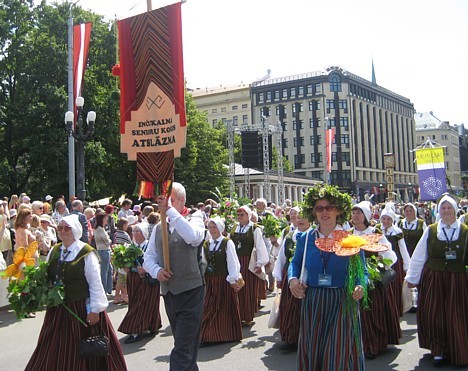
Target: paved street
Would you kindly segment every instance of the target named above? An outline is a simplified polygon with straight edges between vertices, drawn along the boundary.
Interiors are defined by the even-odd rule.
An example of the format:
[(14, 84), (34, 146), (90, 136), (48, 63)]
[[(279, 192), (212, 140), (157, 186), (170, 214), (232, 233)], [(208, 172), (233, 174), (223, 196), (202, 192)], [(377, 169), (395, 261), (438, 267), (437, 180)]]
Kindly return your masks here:
[[(295, 367), (295, 353), (286, 353), (278, 349), (279, 339), (279, 331), (267, 328), (269, 312), (273, 299), (272, 295), (264, 302), (265, 306), (255, 319), (255, 324), (250, 328), (244, 328), (244, 340), (240, 343), (231, 343), (201, 348), (199, 352), (198, 363), (201, 371), (237, 370), (283, 370), (292, 371)], [(0, 344), (0, 362), (3, 370), (14, 371), (23, 370), (35, 347), (45, 312), (38, 313), (36, 319), (26, 319), (18, 322), (13, 313), (2, 309), (0, 313)], [(366, 362), (366, 370), (376, 370), (380, 371), (389, 370), (429, 370), (433, 368), (427, 351), (418, 347), (414, 314), (406, 314), (402, 320), (403, 337), (399, 346), (390, 346), (386, 353), (373, 360)], [(169, 355), (172, 348), (172, 337), (166, 316), (162, 308), (163, 326), (159, 334), (155, 337), (147, 337), (139, 342), (129, 345), (123, 344), (124, 334), (118, 333), (118, 337), (121, 341), (129, 370), (168, 370)], [(108, 312), (116, 329), (127, 311), (125, 306), (117, 306), (111, 303), (108, 308)], [(442, 369), (452, 369), (449, 365)]]

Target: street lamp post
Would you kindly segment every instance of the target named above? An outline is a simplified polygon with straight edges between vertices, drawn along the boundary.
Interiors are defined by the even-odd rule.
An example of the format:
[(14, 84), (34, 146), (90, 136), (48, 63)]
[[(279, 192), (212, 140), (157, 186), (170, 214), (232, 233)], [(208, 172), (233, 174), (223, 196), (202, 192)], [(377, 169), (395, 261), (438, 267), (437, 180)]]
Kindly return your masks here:
[(75, 102), (78, 112), (78, 116), (75, 128), (74, 127), (74, 114), (70, 111), (66, 112), (65, 117), (65, 121), (68, 135), (73, 136), (76, 141), (77, 147), (77, 178), (77, 198), (84, 201), (86, 197), (85, 182), (85, 164), (84, 147), (86, 142), (94, 132), (94, 126), (96, 117), (96, 113), (93, 111), (89, 111), (87, 115), (86, 124), (83, 121), (83, 111), (84, 99), (81, 97), (77, 97)]
[(379, 186), (379, 201), (380, 203), (385, 202), (384, 191), (385, 190), (383, 186), (384, 185), (380, 183)]
[(409, 202), (413, 202), (413, 190), (411, 182), (409, 182), (408, 185), (408, 196)]

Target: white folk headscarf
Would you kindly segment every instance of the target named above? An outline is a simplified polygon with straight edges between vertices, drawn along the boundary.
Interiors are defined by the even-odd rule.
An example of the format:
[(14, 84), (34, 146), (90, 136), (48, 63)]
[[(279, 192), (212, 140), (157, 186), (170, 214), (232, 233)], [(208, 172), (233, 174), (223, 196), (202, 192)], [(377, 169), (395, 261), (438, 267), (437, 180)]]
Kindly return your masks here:
[(225, 228), (225, 224), (223, 220), (218, 216), (215, 217), (210, 219), (209, 222), (213, 222), (216, 226), (220, 233), (221, 234), (224, 232)]
[(134, 229), (137, 228), (141, 231), (146, 241), (149, 237), (148, 235), (149, 233), (148, 228), (148, 224), (146, 223), (139, 223), (133, 226)]
[(81, 239), (83, 233), (83, 229), (78, 216), (77, 214), (72, 214), (62, 218), (61, 221), (65, 222), (66, 224), (72, 228), (72, 232), (75, 239), (76, 240), (80, 240), (80, 237)]
[(358, 208), (359, 209), (362, 211), (368, 223), (369, 221), (370, 223), (372, 213), (371, 209), (371, 205), (369, 201), (361, 201), (352, 207), (352, 209)]

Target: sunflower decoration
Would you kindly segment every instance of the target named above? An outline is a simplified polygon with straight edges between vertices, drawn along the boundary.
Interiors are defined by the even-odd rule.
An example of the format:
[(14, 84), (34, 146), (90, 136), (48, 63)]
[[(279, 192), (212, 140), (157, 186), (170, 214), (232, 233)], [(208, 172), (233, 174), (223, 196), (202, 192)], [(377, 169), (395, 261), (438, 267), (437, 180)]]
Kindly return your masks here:
[(382, 237), (382, 234), (369, 234), (361, 236), (355, 236), (344, 230), (338, 230), (333, 232), (332, 238), (325, 237), (316, 239), (316, 244), (319, 249), (326, 252), (333, 252), (339, 256), (352, 256), (358, 254), (361, 249), (372, 252), (379, 252), (389, 250), (388, 246), (379, 243)]
[(12, 278), (19, 279), (23, 273), (26, 267), (35, 266), (38, 246), (37, 241), (34, 241), (26, 247), (19, 247), (16, 251), (13, 257), (13, 264), (9, 265), (5, 271), (3, 278)]

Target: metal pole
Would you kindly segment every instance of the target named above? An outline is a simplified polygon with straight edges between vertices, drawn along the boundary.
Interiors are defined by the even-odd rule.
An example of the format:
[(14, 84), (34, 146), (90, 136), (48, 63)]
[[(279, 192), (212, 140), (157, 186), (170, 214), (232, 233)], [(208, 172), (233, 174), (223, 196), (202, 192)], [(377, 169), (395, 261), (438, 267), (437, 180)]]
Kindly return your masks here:
[(234, 147), (234, 128), (232, 120), (225, 120), (227, 127), (228, 148), (229, 154), (229, 169), (230, 191), (230, 199), (234, 198), (235, 190), (235, 170)]
[[(74, 102), (73, 95), (74, 97), (73, 86), (73, 25), (72, 8), (73, 4), (71, 4), (69, 9), (68, 28), (68, 110), (74, 112)], [(73, 132), (71, 129), (68, 134), (68, 159), (69, 165), (68, 169), (69, 183), (69, 199), (75, 195), (75, 152)]]
[(86, 197), (85, 184), (85, 166), (84, 149), (85, 141), (84, 137), (85, 133), (84, 132), (82, 112), (83, 112), (82, 108), (78, 106), (78, 114), (76, 130), (75, 135), (77, 139), (77, 174), (76, 172), (77, 180), (77, 198), (84, 201)]

